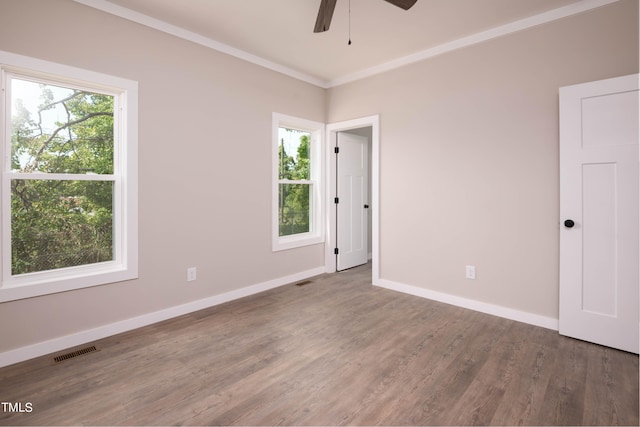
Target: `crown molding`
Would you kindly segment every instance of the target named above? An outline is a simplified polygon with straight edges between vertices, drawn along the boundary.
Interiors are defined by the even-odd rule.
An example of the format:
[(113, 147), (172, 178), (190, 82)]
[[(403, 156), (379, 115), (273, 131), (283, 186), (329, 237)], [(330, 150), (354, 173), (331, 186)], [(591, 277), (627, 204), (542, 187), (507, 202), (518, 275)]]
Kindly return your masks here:
[(112, 3), (106, 0), (73, 0), (76, 2), (131, 21), (160, 31), (240, 59), (319, 87), (324, 88), (328, 88), (328, 81), (321, 79), (274, 62), (210, 38), (201, 35), (158, 19)]
[(535, 15), (462, 38), (436, 46), (432, 48), (403, 57), (354, 73), (330, 80), (328, 86), (334, 87), (379, 74), (456, 50), (496, 38), (568, 17), (614, 3), (620, 0), (582, 0), (582, 1)]
[(107, 0), (73, 0), (76, 2), (137, 23), (201, 45), (313, 85), (326, 89), (352, 82), (399, 68), (459, 49), (561, 19), (582, 13), (620, 1), (618, 0), (585, 0), (535, 15), (449, 42), (366, 69), (330, 80), (324, 80), (277, 63), (226, 44), (132, 10), (112, 3)]

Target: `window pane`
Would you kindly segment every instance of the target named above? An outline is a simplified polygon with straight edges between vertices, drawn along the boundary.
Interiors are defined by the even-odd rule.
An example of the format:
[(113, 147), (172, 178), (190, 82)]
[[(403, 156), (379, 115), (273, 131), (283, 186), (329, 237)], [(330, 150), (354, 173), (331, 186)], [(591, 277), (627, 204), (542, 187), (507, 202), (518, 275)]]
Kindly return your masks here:
[(280, 127), (279, 130), (279, 179), (302, 180), (309, 180), (311, 175), (310, 166), (310, 155), (311, 133), (298, 130)]
[(114, 140), (114, 97), (106, 95), (12, 78), (11, 83), (11, 137), (12, 141), (11, 162), (11, 170), (23, 172), (113, 174)]
[(302, 233), (306, 233), (310, 231), (310, 184), (279, 184), (279, 236), (285, 236)]
[(113, 183), (109, 181), (15, 180), (11, 180), (11, 217), (12, 275), (84, 265), (113, 260), (113, 216), (112, 211)]

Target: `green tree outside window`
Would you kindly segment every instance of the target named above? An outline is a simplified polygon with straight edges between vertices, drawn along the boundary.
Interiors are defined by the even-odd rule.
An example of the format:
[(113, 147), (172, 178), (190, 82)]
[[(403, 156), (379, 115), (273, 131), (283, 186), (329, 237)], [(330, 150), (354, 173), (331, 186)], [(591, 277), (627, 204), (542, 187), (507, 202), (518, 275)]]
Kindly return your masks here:
[(279, 128), (279, 135), (279, 223), (279, 236), (285, 236), (311, 232), (311, 194), (313, 183), (311, 182), (310, 157), (311, 134), (303, 131), (285, 128)]
[(113, 206), (114, 182), (110, 177), (114, 172), (114, 96), (13, 78), (11, 86), (12, 113), (11, 118), (11, 170), (18, 173), (18, 178), (11, 179), (11, 230), (12, 274), (17, 275), (96, 263), (113, 260)]

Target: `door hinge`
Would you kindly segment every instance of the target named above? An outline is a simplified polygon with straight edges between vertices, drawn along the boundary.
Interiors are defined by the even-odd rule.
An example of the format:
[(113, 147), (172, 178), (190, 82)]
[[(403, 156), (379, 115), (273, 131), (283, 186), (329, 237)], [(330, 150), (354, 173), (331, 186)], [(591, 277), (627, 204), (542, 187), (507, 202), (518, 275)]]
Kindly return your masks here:
[(334, 203), (337, 204), (339, 203), (339, 198), (337, 197), (334, 198)]
[(339, 250), (338, 248), (334, 248), (334, 254), (337, 255), (339, 254)]
[(334, 147), (334, 153), (337, 154), (339, 153), (339, 147)]

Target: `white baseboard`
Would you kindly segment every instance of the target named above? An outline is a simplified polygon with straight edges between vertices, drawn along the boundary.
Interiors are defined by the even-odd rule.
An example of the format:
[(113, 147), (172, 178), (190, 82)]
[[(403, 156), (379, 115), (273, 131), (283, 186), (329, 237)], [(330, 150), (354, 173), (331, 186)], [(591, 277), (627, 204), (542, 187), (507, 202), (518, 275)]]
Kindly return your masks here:
[(325, 266), (275, 279), (232, 291), (161, 310), (65, 336), (26, 346), (0, 353), (0, 367), (2, 367), (88, 343), (93, 341), (186, 314), (258, 293), (325, 273)]
[(384, 279), (378, 279), (373, 285), (388, 289), (456, 306), (525, 323), (553, 330), (558, 330), (558, 319), (553, 318), (491, 304), (422, 288), (410, 285), (395, 282)]

